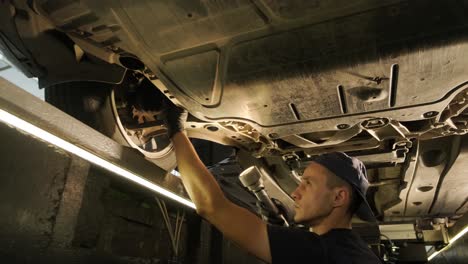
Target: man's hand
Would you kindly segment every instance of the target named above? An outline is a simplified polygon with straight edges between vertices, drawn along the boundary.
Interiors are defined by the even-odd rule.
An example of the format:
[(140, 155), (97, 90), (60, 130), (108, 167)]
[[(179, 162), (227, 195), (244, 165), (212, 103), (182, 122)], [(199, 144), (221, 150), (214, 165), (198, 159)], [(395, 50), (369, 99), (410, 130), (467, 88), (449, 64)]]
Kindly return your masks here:
[[(270, 224), (275, 225), (286, 226), (287, 224), (284, 220), (283, 218), (278, 215), (273, 213), (266, 209), (262, 202), (258, 201), (256, 203), (256, 207), (257, 211), (261, 216), (263, 220)], [(271, 198), (271, 199), (285, 219), (287, 218), (286, 211), (283, 204), (278, 200), (274, 198)]]
[(178, 132), (182, 132), (185, 128), (185, 122), (187, 118), (188, 113), (185, 109), (178, 107), (171, 102), (171, 101), (168, 100), (164, 102), (165, 105), (164, 122), (167, 128), (167, 133), (170, 139), (171, 138)]

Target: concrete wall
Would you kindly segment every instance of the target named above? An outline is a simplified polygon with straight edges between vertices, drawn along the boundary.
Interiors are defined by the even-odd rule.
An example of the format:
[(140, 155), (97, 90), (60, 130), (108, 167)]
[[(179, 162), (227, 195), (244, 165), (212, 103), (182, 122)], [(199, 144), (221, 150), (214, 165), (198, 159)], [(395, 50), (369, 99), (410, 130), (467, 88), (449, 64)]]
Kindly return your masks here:
[[(41, 263), (63, 263), (70, 260), (93, 262), (129, 263), (154, 262), (163, 263), (173, 258), (169, 236), (154, 198), (139, 192), (127, 184), (117, 181), (104, 171), (91, 166), (85, 161), (44, 143), (32, 137), (0, 123), (0, 137), (2, 141), (0, 171), (0, 255), (12, 262)], [(181, 261), (185, 257), (187, 230), (184, 224), (181, 245)], [(168, 204), (169, 212), (175, 212), (176, 208)]]
[[(187, 210), (182, 230), (179, 258), (174, 257), (169, 236), (159, 208), (153, 196), (139, 190), (135, 187), (80, 159), (24, 133), (0, 123), (0, 134), (1, 142), (0, 155), (2, 159), (0, 163), (0, 240), (0, 251), (1, 263), (174, 263), (211, 264), (258, 263), (260, 262), (223, 238), (221, 234), (191, 210)], [(176, 204), (166, 201), (173, 228), (177, 210), (184, 210)]]

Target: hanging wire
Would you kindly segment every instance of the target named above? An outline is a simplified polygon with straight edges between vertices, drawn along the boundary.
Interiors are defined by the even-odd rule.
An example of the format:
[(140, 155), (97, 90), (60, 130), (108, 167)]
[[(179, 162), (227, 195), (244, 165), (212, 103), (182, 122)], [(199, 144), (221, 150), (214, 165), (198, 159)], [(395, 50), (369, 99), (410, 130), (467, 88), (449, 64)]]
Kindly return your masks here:
[[(185, 210), (183, 210), (179, 221), (178, 224), (178, 230), (176, 232), (176, 247), (178, 250), (179, 246), (179, 245), (181, 233), (182, 228), (184, 219), (185, 219)], [(177, 211), (178, 215), (179, 215), (179, 210)], [(177, 223), (176, 226), (177, 228)]]
[(170, 239), (174, 254), (174, 255), (177, 259), (179, 251), (178, 253), (181, 232), (182, 228), (185, 217), (185, 211), (180, 212), (179, 208), (176, 214), (176, 218), (175, 229), (172, 228), (172, 226), (165, 202), (156, 197), (156, 200), (161, 211), (162, 216), (169, 234)]

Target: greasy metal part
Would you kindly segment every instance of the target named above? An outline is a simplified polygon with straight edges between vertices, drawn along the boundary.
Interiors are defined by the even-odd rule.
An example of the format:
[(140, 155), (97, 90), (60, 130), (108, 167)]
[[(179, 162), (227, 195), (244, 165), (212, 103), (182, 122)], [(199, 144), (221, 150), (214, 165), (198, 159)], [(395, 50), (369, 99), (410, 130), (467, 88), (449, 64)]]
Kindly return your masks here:
[(332, 137), (321, 143), (316, 143), (303, 137), (299, 135), (291, 135), (280, 138), (283, 140), (299, 147), (304, 148), (309, 148), (321, 146), (326, 146), (339, 144), (349, 140), (357, 135), (362, 132), (363, 129), (358, 124), (350, 128), (342, 130), (338, 130)]
[[(454, 217), (463, 214), (466, 210), (463, 206), (465, 202), (463, 198), (459, 199), (466, 193), (463, 175), (466, 175), (466, 169), (463, 162), (463, 156), (461, 156), (460, 162), (455, 166), (458, 155), (459, 145), (462, 140), (458, 137), (445, 137), (424, 141), (420, 141), (415, 144), (417, 151), (409, 154), (408, 167), (403, 178), (404, 184), (399, 196), (400, 202), (390, 207), (385, 209), (384, 213), (386, 221), (411, 220), (422, 216), (437, 215)], [(443, 182), (445, 177), (449, 177), (449, 182)], [(458, 213), (457, 208), (464, 208)], [(437, 207), (432, 205), (437, 203)]]
[(374, 149), (381, 147), (382, 143), (372, 137), (373, 138), (361, 140), (346, 141), (338, 145), (319, 147), (315, 148), (303, 149), (304, 150), (298, 149), (292, 149), (295, 151), (304, 151), (305, 154), (310, 155), (316, 155), (329, 152), (336, 151), (343, 151), (341, 152), (354, 151)]
[[(379, 228), (382, 234), (383, 234), (382, 239), (401, 240), (418, 240), (423, 241), (430, 244), (439, 243), (448, 243), (448, 232), (447, 224), (444, 219), (436, 218), (431, 222), (431, 226), (421, 229), (421, 227), (412, 223), (394, 224), (385, 224), (379, 225)], [(442, 220), (441, 222), (437, 220)]]
[(468, 91), (463, 92), (465, 93), (459, 93), (440, 114), (436, 119), (437, 122), (445, 122), (450, 118), (457, 116), (463, 112), (468, 106), (467, 102), (468, 98)]
[[(243, 136), (248, 138), (254, 142), (259, 142), (260, 140), (261, 134), (260, 134), (251, 126), (247, 123), (231, 121), (226, 121), (228, 122), (220, 122), (220, 125), (224, 126), (226, 128), (236, 132), (237, 133)], [(209, 128), (209, 126), (206, 127)]]
[[(415, 177), (411, 183), (410, 188), (410, 192), (407, 198), (407, 206), (405, 212), (405, 216), (420, 216), (429, 214), (432, 201), (436, 192), (436, 188), (440, 177), (447, 173), (446, 169), (449, 167), (450, 151), (453, 143), (451, 138), (444, 138), (439, 140), (419, 141), (419, 161), (416, 172)], [(422, 202), (422, 204), (414, 205), (415, 202)]]
[[(172, 153), (173, 147), (166, 134), (166, 128), (162, 126), (162, 121), (157, 121), (154, 116), (160, 113), (160, 111), (152, 111), (146, 112), (138, 110), (133, 106), (132, 112), (133, 118), (137, 117), (137, 122), (142, 125), (135, 128), (129, 127), (129, 124), (123, 124), (120, 115), (120, 106), (118, 105), (115, 91), (113, 90), (109, 98), (110, 102), (109, 103), (112, 109), (116, 124), (129, 145), (137, 149), (148, 158), (152, 159), (156, 159), (169, 156), (170, 155), (175, 155)], [(167, 167), (163, 167), (163, 169), (171, 169), (174, 164), (168, 164)], [(153, 122), (153, 125), (149, 126), (143, 124), (146, 122)]]
[[(351, 128), (337, 131), (336, 136), (326, 143), (321, 144), (335, 144), (340, 143), (358, 134), (359, 126), (367, 131), (378, 140), (394, 137), (404, 138), (405, 136), (418, 137), (430, 131), (410, 131), (399, 122), (404, 121), (411, 121), (416, 120), (424, 114), (435, 109), (441, 110), (449, 104), (456, 95), (467, 93), (466, 85), (462, 85), (456, 89), (444, 99), (440, 101), (425, 105), (419, 105), (401, 108), (395, 108), (390, 111), (384, 111), (369, 113), (357, 114), (344, 117), (338, 116), (305, 122), (297, 123), (289, 123), (285, 126), (273, 127), (262, 127), (255, 124), (250, 125), (260, 133), (264, 135), (275, 133), (276, 137), (281, 138), (286, 137), (286, 142), (289, 138), (287, 137), (309, 132), (332, 131), (336, 130), (337, 124), (349, 124)], [(300, 146), (318, 147), (316, 145), (304, 142)], [(386, 116), (387, 118), (382, 119), (368, 118), (370, 116)], [(440, 124), (431, 129), (440, 129)], [(437, 135), (440, 137), (447, 133)], [(460, 133), (467, 133), (464, 130)], [(407, 119), (411, 117), (415, 119)], [(295, 138), (292, 142), (296, 142)], [(362, 122), (363, 119), (367, 121)]]
[(394, 120), (382, 119), (373, 119), (364, 121), (361, 125), (366, 131), (378, 140), (381, 141), (388, 139), (397, 138), (405, 138), (405, 135), (409, 134), (408, 130), (398, 122)]
[(444, 218), (434, 218), (431, 223), (434, 229), (435, 230), (439, 231), (441, 235), (443, 243), (446, 244), (448, 244), (450, 239), (449, 237), (448, 228), (448, 219)]
[(468, 116), (466, 110), (468, 106), (468, 90), (466, 90), (461, 92), (450, 101), (441, 113), (434, 111), (430, 111), (424, 114), (423, 117), (428, 118), (435, 118), (433, 124), (428, 128), (424, 131), (419, 132), (421, 139), (427, 139), (440, 136), (461, 135), (465, 135), (468, 131), (468, 122), (467, 124)]
[(449, 235), (451, 239), (468, 227), (468, 214), (465, 213), (464, 215), (453, 221), (456, 221), (453, 225), (449, 227)]
[(397, 221), (402, 220), (401, 216), (406, 214), (407, 201), (418, 164), (419, 148), (419, 144), (416, 142), (413, 146), (413, 151), (410, 152), (407, 157), (407, 164), (405, 168), (402, 173), (403, 174), (402, 181), (406, 183), (399, 192), (399, 202), (387, 208), (383, 208), (384, 221)]
[[(384, 153), (379, 153), (367, 155), (353, 155), (357, 158), (362, 161), (365, 165), (388, 164), (398, 164), (402, 163), (406, 161), (406, 154), (409, 150), (407, 148), (394, 150), (390, 152)], [(299, 165), (300, 163), (300, 168), (305, 169), (311, 162), (306, 159), (298, 160)], [(383, 184), (378, 184), (374, 186), (382, 185)], [(289, 155), (285, 155), (284, 157)]]
[(83, 50), (77, 45), (76, 44), (74, 45), (73, 46), (76, 58), (76, 61), (79, 62), (80, 62), (85, 54)]
[(444, 243), (449, 243), (449, 236), (447, 228), (444, 224), (442, 227), (441, 225), (441, 231)]
[(422, 232), (424, 239), (425, 242), (431, 242), (429, 243), (439, 242), (443, 242), (444, 240), (442, 233), (440, 230), (422, 230)]
[[(279, 138), (299, 148), (304, 149), (318, 148), (320, 147), (338, 145), (350, 140), (358, 135), (363, 131), (367, 132), (372, 136), (379, 141), (394, 139), (408, 142), (408, 137), (415, 138), (425, 134), (429, 131), (411, 131), (399, 122), (395, 120), (390, 120), (386, 118), (376, 118), (366, 120), (349, 128), (338, 130), (335, 132), (333, 136), (321, 142), (315, 142), (306, 138), (299, 134), (295, 134), (282, 137), (275, 133), (274, 132), (275, 138)], [(241, 126), (235, 124), (239, 123), (231, 121), (226, 123), (222, 122), (220, 123), (228, 127), (247, 127), (248, 129), (244, 131), (240, 131), (239, 129), (232, 129), (239, 132), (250, 139), (254, 142), (259, 142), (260, 132), (256, 130), (254, 124), (252, 127), (247, 123), (241, 123)], [(274, 149), (273, 142), (271, 141), (263, 141), (262, 144), (267, 144), (263, 149)], [(449, 124), (433, 126), (434, 130), (442, 129), (450, 125), (450, 119), (448, 119)], [(460, 130), (456, 131), (452, 129), (450, 133), (465, 133), (465, 130)], [(443, 130), (439, 137), (447, 133)], [(464, 105), (468, 105), (468, 102), (463, 101)], [(256, 156), (260, 156), (263, 154), (259, 152)], [(462, 91), (461, 95), (465, 95), (465, 91)], [(293, 151), (294, 147), (288, 150)], [(459, 110), (456, 115), (461, 113)], [(278, 149), (280, 152), (284, 150)]]
[(299, 135), (289, 135), (291, 136), (282, 137), (281, 139), (285, 141), (298, 147), (305, 148), (309, 148), (317, 146), (318, 144)]
[(405, 148), (406, 149), (399, 149), (386, 153), (380, 153), (369, 155), (365, 155), (355, 156), (358, 158), (366, 164), (370, 164), (368, 165), (374, 164), (385, 163), (398, 164), (402, 163), (406, 161), (406, 154), (409, 150)]
[[(455, 219), (462, 216), (468, 212), (467, 192), (466, 188), (468, 185), (468, 180), (466, 176), (468, 173), (468, 143), (465, 136), (458, 137), (456, 136), (453, 141), (449, 156), (449, 162), (451, 164), (447, 171), (442, 172), (439, 181), (433, 203), (430, 213), (437, 215), (450, 215)], [(465, 197), (465, 199), (459, 199)]]
[[(274, 133), (275, 137), (273, 138), (279, 138), (303, 150), (308, 149), (336, 146), (338, 150), (344, 147), (346, 142), (351, 140), (363, 131), (367, 132), (376, 139), (380, 141), (391, 139), (404, 142), (409, 142), (408, 138), (427, 137), (428, 133), (435, 137), (440, 137), (444, 135), (457, 134), (465, 134), (468, 130), (463, 129), (453, 130), (453, 122), (448, 118), (445, 123), (437, 123), (428, 130), (418, 131), (411, 131), (399, 122), (395, 120), (390, 120), (387, 118), (374, 118), (372, 119), (368, 119), (353, 126), (348, 128), (336, 130), (333, 136), (321, 142), (315, 142), (306, 138), (299, 134), (294, 134), (282, 137), (278, 133)], [(468, 101), (456, 99), (457, 105), (462, 105), (465, 107), (468, 105)], [(458, 98), (465, 96), (467, 91), (466, 89), (457, 95)], [(456, 112), (454, 116), (458, 116), (464, 108), (461, 110)], [(264, 148), (273, 149), (276, 147), (271, 145)], [(296, 150), (293, 146), (289, 151), (294, 151)], [(277, 149), (281, 152), (287, 151), (288, 150)], [(266, 144), (272, 144), (272, 141), (267, 141)], [(252, 126), (254, 131), (258, 134), (257, 130)], [(321, 149), (317, 149), (317, 152), (324, 151)], [(457, 124), (461, 123), (460, 119)], [(309, 149), (305, 151), (311, 152)]]
[(154, 183), (178, 195), (189, 199), (179, 178), (165, 171), (154, 164), (146, 160), (133, 149), (121, 145), (103, 135), (41, 100), (13, 85), (0, 77), (0, 108), (9, 113), (20, 117), (24, 120), (57, 136), (73, 144), (77, 145), (118, 166), (139, 175), (145, 179)]
[(361, 125), (364, 129), (367, 129), (372, 130), (381, 128), (387, 126), (389, 122), (389, 120), (385, 118), (377, 118), (368, 120), (362, 122)]
[(67, 34), (79, 48), (85, 52), (94, 56), (102, 60), (111, 64), (115, 64), (121, 66), (130, 70), (144, 70), (145, 66), (136, 56), (121, 51), (118, 53), (108, 49), (89, 39), (84, 39), (78, 33), (67, 33)]
[(119, 56), (117, 53), (107, 50), (95, 43), (93, 43), (89, 40), (85, 40), (80, 37), (80, 34), (74, 33), (68, 33), (68, 35), (79, 48), (89, 54), (91, 54), (96, 57), (102, 60), (112, 64), (118, 64), (119, 62)]

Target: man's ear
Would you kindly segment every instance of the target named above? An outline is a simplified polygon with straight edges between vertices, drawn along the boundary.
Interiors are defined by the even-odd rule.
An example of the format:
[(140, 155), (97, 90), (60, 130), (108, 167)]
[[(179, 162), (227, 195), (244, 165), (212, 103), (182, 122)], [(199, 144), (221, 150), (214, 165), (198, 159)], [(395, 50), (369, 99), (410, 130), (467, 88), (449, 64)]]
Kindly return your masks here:
[(347, 202), (350, 198), (349, 190), (345, 187), (344, 186), (340, 187), (335, 187), (334, 194), (334, 198), (333, 203), (334, 207), (339, 207), (346, 206)]

